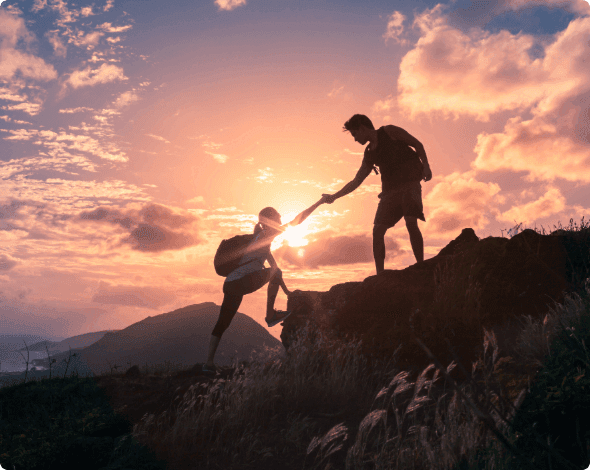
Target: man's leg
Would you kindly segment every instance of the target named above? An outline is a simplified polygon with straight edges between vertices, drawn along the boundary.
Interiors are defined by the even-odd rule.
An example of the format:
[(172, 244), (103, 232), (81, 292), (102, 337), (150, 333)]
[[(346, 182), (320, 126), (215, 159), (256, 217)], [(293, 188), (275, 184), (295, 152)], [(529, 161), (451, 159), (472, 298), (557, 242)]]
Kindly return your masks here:
[(389, 227), (385, 225), (381, 224), (375, 224), (373, 230), (373, 251), (377, 275), (384, 271), (384, 262), (386, 253), (385, 246), (384, 238), (385, 234)]
[(405, 220), (407, 229), (409, 234), (410, 241), (413, 252), (417, 262), (421, 262), (424, 261), (424, 247), (423, 238), (420, 230), (418, 226), (418, 220), (416, 217), (404, 216)]

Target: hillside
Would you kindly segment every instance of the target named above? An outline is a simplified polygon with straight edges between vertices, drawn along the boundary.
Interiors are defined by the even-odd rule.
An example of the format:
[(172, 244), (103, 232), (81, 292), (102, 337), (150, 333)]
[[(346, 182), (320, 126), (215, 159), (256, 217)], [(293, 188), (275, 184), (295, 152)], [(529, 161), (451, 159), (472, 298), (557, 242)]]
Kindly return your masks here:
[[(95, 374), (105, 371), (110, 371), (110, 367), (116, 365), (126, 368), (135, 364), (142, 366), (170, 362), (176, 364), (190, 365), (200, 362), (205, 362), (211, 332), (218, 317), (220, 307), (212, 302), (207, 302), (186, 307), (144, 319), (116, 332), (107, 332), (99, 340), (84, 348), (72, 348), (72, 353), (80, 354), (80, 362), (76, 359), (69, 365), (77, 367), (80, 373), (91, 372)], [(269, 347), (281, 346), (280, 342), (263, 327), (246, 315), (238, 312), (223, 337), (216, 356), (216, 362), (221, 365), (229, 365), (234, 355), (237, 360), (247, 360), (254, 351)], [(65, 352), (52, 356), (60, 363), (71, 354), (68, 348)], [(33, 364), (47, 366), (47, 360), (38, 360)], [(60, 343), (67, 344), (69, 339)]]

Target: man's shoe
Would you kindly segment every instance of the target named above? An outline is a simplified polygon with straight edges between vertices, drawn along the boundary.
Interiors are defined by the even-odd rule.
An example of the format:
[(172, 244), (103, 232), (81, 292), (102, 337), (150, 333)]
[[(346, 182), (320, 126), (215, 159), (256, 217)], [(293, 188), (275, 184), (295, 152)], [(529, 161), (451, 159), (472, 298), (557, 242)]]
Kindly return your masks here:
[(274, 310), (273, 316), (269, 319), (266, 320), (268, 327), (271, 327), (285, 320), (292, 312), (293, 311), (282, 311)]

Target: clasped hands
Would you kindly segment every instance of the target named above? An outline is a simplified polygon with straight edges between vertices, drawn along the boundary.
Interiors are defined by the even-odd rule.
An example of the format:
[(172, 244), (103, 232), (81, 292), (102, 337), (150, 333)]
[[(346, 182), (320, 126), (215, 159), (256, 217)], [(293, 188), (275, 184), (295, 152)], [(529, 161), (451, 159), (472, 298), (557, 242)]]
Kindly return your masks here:
[(322, 196), (321, 203), (325, 203), (332, 204), (336, 199), (337, 198), (333, 195), (329, 194), (322, 194)]

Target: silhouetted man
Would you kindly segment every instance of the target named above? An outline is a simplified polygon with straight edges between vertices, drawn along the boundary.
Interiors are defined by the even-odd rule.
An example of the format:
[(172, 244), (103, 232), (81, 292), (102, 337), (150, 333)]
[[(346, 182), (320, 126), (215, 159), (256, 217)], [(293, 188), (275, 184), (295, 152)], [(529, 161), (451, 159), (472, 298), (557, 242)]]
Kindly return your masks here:
[(418, 263), (424, 260), (423, 238), (418, 226), (417, 219), (425, 221), (423, 211), (420, 180), (428, 181), (433, 177), (423, 145), (415, 138), (402, 128), (391, 125), (383, 126), (376, 131), (369, 117), (356, 113), (344, 125), (344, 131), (349, 131), (356, 141), (362, 145), (369, 143), (365, 149), (362, 164), (354, 179), (348, 183), (339, 191), (332, 195), (323, 194), (325, 202), (329, 203), (353, 191), (360, 186), (373, 169), (380, 168), (382, 184), (382, 191), (379, 195), (380, 200), (374, 221), (373, 236), (373, 251), (377, 273), (384, 271), (385, 249), (384, 238), (386, 231), (404, 217), (414, 255)]

